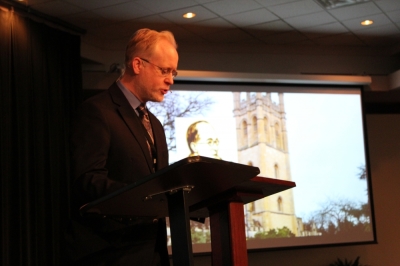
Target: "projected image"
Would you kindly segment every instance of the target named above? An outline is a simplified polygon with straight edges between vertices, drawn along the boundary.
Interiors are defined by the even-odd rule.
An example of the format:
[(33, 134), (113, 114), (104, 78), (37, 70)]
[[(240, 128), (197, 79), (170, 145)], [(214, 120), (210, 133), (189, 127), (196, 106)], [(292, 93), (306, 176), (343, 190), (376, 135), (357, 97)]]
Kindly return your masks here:
[[(167, 96), (164, 102), (155, 104), (150, 107), (164, 125), (169, 143), (171, 163), (187, 157), (199, 155), (259, 167), (261, 176), (296, 182), (296, 187), (244, 205), (247, 243), (248, 249), (306, 246), (374, 241), (374, 236), (369, 199), (361, 106), (360, 91), (353, 89), (344, 93), (316, 93), (292, 92), (288, 93), (266, 92), (259, 88), (257, 92), (227, 91), (225, 87), (223, 91), (176, 90)], [(203, 223), (191, 222), (193, 248), (193, 252), (210, 252), (210, 228), (208, 219)]]
[(235, 127), (235, 122), (233, 118), (228, 119), (208, 118), (206, 120), (199, 118), (189, 118), (183, 117), (175, 119), (176, 127), (176, 143), (177, 147), (175, 156), (182, 158), (199, 155), (202, 156), (236, 162), (237, 160), (237, 155)]
[[(187, 143), (190, 150), (189, 156), (197, 156), (199, 155), (217, 159), (221, 159), (218, 153), (219, 151), (219, 140), (216, 132), (212, 125), (208, 121), (204, 120), (199, 120), (192, 123), (187, 127), (186, 138)], [(182, 127), (177, 125), (178, 132), (182, 132)], [(177, 150), (183, 150), (178, 148), (177, 148)], [(175, 122), (178, 124), (178, 121)]]

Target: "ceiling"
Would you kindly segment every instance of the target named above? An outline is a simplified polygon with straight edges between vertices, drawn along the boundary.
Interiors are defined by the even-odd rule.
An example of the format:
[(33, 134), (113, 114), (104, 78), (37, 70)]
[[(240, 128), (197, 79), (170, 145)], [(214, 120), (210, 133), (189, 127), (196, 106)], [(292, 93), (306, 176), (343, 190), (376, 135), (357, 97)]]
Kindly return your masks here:
[[(236, 44), (245, 44), (249, 47), (259, 47), (265, 45), (301, 45), (334, 46), (368, 47), (386, 51), (393, 54), (400, 52), (400, 0), (394, 0), (168, 0), (25, 0), (22, 4), (34, 10), (80, 28), (86, 32), (82, 35), (82, 43), (107, 50), (119, 50), (124, 49), (128, 38), (137, 29), (144, 27), (160, 30), (169, 30), (173, 32), (180, 48), (194, 44), (198, 46)], [(191, 19), (186, 19), (181, 16), (187, 12), (193, 12), (197, 15)], [(367, 26), (362, 26), (360, 22), (366, 19), (373, 20), (374, 24)], [(323, 3), (333, 4), (332, 8), (324, 7)]]

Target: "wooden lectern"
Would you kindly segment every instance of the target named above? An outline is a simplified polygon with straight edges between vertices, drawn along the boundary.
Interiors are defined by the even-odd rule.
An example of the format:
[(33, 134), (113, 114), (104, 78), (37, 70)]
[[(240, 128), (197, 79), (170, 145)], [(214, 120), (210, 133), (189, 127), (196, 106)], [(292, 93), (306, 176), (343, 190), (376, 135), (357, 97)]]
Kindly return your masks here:
[(237, 266), (248, 265), (243, 205), (284, 190), (295, 187), (294, 182), (258, 177), (259, 168), (205, 157), (197, 156), (183, 159), (116, 192), (89, 203), (81, 207), (81, 214), (122, 215), (157, 217), (165, 217), (169, 216), (171, 233), (173, 266), (193, 266), (193, 259), (189, 219), (210, 217), (211, 233), (212, 261), (214, 266), (225, 265), (233, 265)]

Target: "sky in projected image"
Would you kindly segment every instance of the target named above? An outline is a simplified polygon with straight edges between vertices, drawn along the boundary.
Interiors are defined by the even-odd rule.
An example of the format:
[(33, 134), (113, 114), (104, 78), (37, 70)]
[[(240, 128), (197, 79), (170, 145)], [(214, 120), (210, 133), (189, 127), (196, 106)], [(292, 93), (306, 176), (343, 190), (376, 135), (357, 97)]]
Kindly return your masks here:
[[(293, 188), (296, 216), (304, 218), (313, 211), (319, 209), (322, 204), (330, 200), (341, 199), (347, 199), (355, 202), (366, 203), (368, 199), (366, 181), (359, 179), (360, 167), (365, 165), (364, 145), (360, 95), (356, 94), (320, 94), (298, 93), (284, 93), (284, 100), (290, 160), (290, 166), (292, 181), (296, 182), (296, 188)], [(184, 132), (178, 128), (186, 128), (190, 120), (205, 119), (211, 122), (216, 121), (213, 125), (217, 132), (222, 150), (220, 156), (224, 160), (236, 162), (237, 157), (234, 151), (237, 147), (235, 139), (236, 135), (233, 117), (233, 92), (207, 92), (202, 94), (213, 99), (214, 104), (200, 116), (182, 119), (177, 124), (177, 150), (183, 150), (178, 147), (187, 146)], [(171, 162), (187, 157), (187, 150), (183, 153), (170, 152)], [(188, 94), (197, 92), (174, 91), (174, 93)], [(218, 122), (226, 120), (226, 124)], [(233, 132), (227, 132), (230, 127)], [(227, 151), (223, 150), (225, 145)]]
[(360, 167), (365, 166), (365, 157), (361, 108), (359, 95), (305, 94), (284, 94), (287, 123), (288, 140), (292, 178), (296, 183), (296, 188), (293, 189), (295, 200), (296, 215), (301, 217), (310, 211), (317, 209), (321, 203), (340, 198), (364, 203), (368, 201), (366, 181), (359, 179)]

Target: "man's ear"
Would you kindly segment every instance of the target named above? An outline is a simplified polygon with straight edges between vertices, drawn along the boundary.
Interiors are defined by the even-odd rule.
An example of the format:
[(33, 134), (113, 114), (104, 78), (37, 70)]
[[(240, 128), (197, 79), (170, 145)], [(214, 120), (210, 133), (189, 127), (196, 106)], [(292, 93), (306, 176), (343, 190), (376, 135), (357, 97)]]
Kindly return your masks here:
[(132, 69), (134, 74), (139, 74), (142, 67), (142, 63), (140, 59), (137, 57), (136, 57), (132, 59), (131, 64)]

